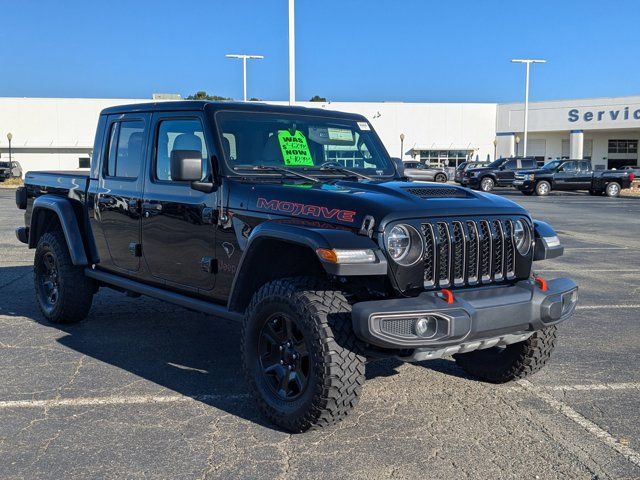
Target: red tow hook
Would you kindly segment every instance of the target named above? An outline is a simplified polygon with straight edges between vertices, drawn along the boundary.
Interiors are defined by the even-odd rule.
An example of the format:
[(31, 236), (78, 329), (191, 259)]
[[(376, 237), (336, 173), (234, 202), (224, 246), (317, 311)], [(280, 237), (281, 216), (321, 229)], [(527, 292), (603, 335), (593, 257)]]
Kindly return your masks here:
[(537, 285), (538, 285), (542, 292), (544, 292), (548, 291), (548, 286), (547, 282), (544, 278), (540, 277), (535, 277), (534, 279)]
[(455, 302), (455, 298), (453, 293), (451, 290), (447, 289), (442, 289), (440, 293), (441, 293), (442, 297), (446, 302), (448, 304), (452, 304)]

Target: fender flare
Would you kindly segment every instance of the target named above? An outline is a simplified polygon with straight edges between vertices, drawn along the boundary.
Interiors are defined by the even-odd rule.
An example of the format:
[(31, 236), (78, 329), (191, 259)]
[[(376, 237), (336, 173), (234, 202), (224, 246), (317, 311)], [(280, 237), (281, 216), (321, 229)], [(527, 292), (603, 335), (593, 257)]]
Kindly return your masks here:
[(38, 227), (37, 223), (40, 212), (44, 210), (51, 212), (58, 217), (65, 238), (73, 265), (88, 265), (87, 257), (79, 225), (72, 205), (69, 199), (50, 195), (43, 195), (34, 200), (29, 232), (29, 248), (35, 248), (39, 237)]
[[(366, 236), (359, 235), (349, 230), (313, 227), (277, 222), (266, 221), (254, 228), (249, 237), (238, 265), (236, 274), (232, 284), (228, 303), (231, 307), (240, 293), (237, 288), (244, 282), (246, 276), (251, 274), (251, 265), (258, 255), (262, 244), (266, 241), (275, 241), (297, 245), (307, 248), (318, 260), (327, 274), (339, 276), (387, 276), (388, 268), (386, 257), (374, 240)], [(376, 257), (376, 262), (367, 264), (335, 264), (323, 261), (316, 254), (317, 248), (334, 249), (372, 249)]]

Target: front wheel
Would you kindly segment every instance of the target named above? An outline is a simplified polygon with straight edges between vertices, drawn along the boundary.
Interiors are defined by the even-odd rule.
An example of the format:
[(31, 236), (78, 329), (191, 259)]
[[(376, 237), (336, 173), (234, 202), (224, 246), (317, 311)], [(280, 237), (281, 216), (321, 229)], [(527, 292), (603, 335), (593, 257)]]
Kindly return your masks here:
[(524, 378), (538, 371), (549, 361), (551, 354), (555, 347), (557, 339), (557, 326), (551, 326), (534, 332), (527, 340), (501, 347), (495, 347), (454, 355), (455, 363), (468, 373), (481, 380), (493, 383), (503, 383)]
[(34, 282), (38, 306), (46, 319), (54, 323), (75, 323), (85, 319), (91, 307), (94, 290), (94, 282), (85, 276), (83, 267), (73, 265), (63, 233), (58, 229), (43, 234), (38, 241), (34, 261)]
[(605, 191), (607, 196), (610, 197), (618, 197), (620, 194), (621, 187), (620, 186), (617, 182), (612, 182), (607, 185), (607, 186)]
[(440, 174), (436, 174), (434, 180), (436, 181), (434, 182), (444, 183), (447, 181), (447, 177), (445, 174), (439, 173)]
[(489, 177), (486, 177), (481, 180), (480, 185), (481, 190), (485, 192), (489, 192), (493, 190), (495, 183), (493, 179)]
[(364, 359), (351, 325), (351, 307), (341, 292), (334, 290), (322, 281), (312, 278), (301, 277), (273, 281), (262, 286), (252, 299), (246, 311), (241, 338), (243, 369), (249, 389), (263, 414), (276, 425), (293, 432), (302, 432), (311, 428), (327, 426), (342, 420), (356, 405), (365, 378)]
[(537, 196), (546, 196), (550, 193), (551, 189), (549, 182), (545, 181), (541, 181), (536, 184), (535, 191)]

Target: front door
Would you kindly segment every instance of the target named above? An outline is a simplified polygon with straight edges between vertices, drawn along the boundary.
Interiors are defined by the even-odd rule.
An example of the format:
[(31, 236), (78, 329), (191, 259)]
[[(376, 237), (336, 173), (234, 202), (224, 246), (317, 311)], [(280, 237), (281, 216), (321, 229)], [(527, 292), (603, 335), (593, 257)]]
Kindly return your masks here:
[(559, 189), (564, 190), (572, 190), (577, 188), (578, 165), (576, 161), (568, 161), (563, 164), (554, 176), (554, 186)]
[(100, 264), (108, 268), (130, 272), (137, 272), (140, 265), (140, 207), (143, 186), (144, 162), (150, 119), (150, 113), (111, 115), (107, 118), (106, 137), (103, 150), (102, 169), (98, 175), (98, 186), (95, 198), (95, 213), (109, 253), (109, 258), (103, 258)]
[(499, 186), (511, 186), (514, 180), (515, 176), (514, 171), (517, 167), (517, 159), (510, 159), (505, 162), (497, 172), (496, 171), (497, 182)]
[(175, 181), (171, 179), (170, 160), (172, 150), (200, 150), (203, 161), (203, 180), (211, 178), (212, 139), (204, 126), (206, 118), (199, 112), (161, 112), (153, 114), (152, 125), (152, 159), (146, 181), (142, 207), (142, 239), (145, 274), (151, 280), (164, 283), (182, 290), (207, 292), (213, 289), (215, 282), (215, 228), (217, 192), (205, 193), (192, 189), (189, 183)]

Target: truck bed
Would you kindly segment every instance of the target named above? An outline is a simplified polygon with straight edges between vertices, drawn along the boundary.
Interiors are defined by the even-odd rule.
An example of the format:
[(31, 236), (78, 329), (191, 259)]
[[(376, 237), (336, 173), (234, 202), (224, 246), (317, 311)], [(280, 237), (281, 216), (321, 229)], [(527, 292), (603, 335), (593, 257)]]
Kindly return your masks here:
[(30, 171), (25, 174), (24, 184), (31, 193), (42, 193), (43, 190), (48, 193), (59, 194), (76, 198), (83, 197), (88, 188), (90, 171), (88, 170), (80, 170), (76, 171)]

